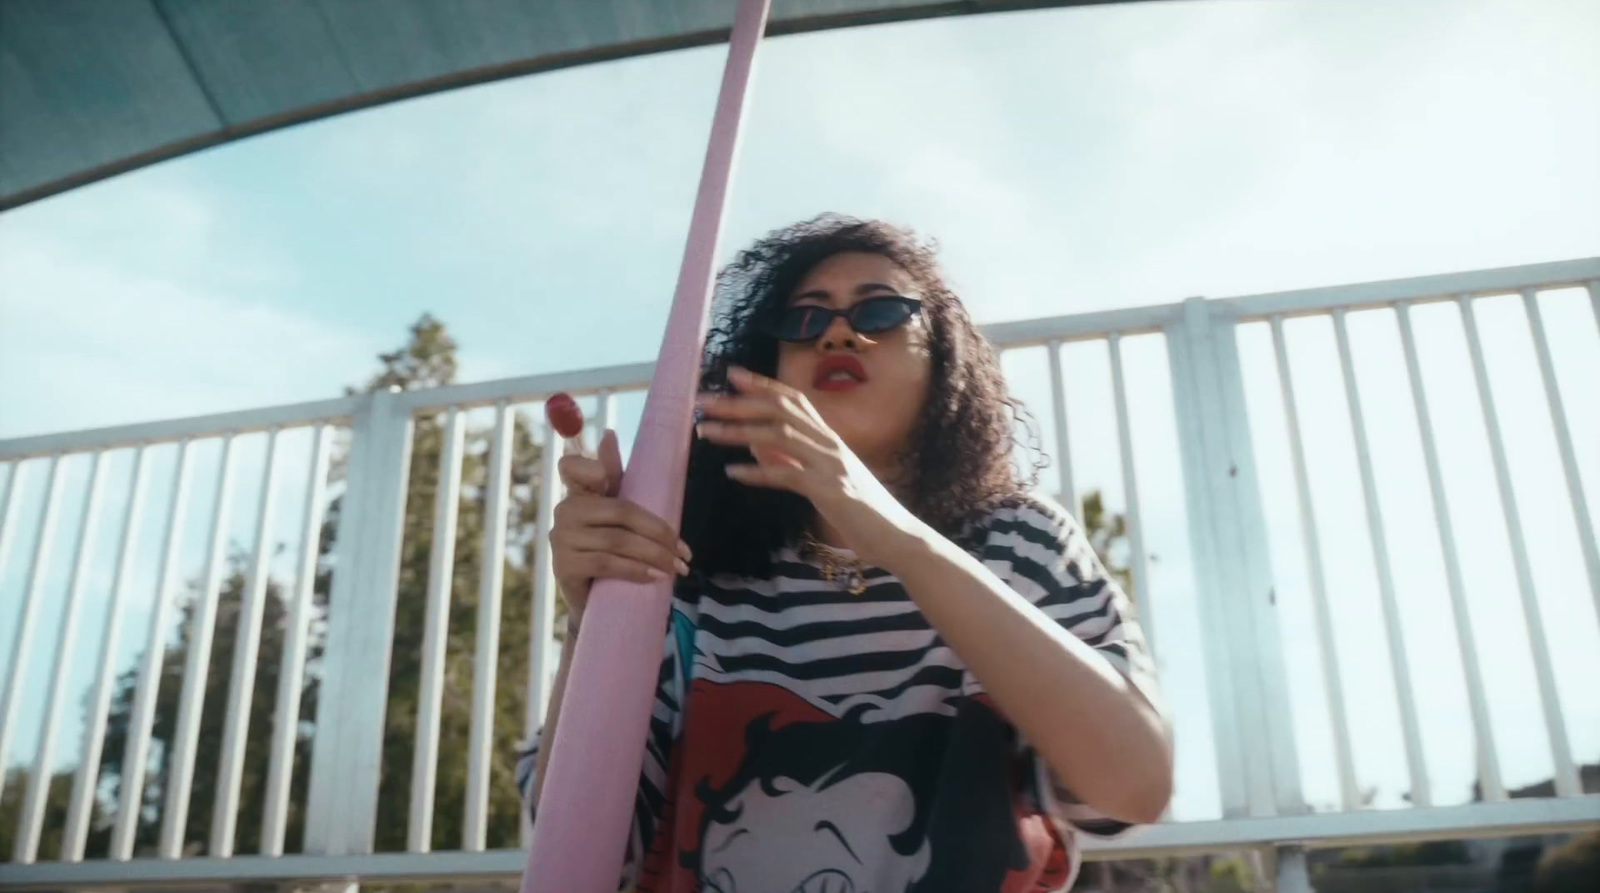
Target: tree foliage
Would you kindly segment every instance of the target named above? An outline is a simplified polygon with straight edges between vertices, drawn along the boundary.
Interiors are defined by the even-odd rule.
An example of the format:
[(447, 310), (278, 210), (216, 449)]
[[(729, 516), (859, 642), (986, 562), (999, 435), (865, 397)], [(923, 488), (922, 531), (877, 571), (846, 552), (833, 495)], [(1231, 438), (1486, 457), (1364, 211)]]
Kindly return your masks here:
[[(378, 851), (403, 850), (406, 842), (429, 568), (444, 425), (443, 416), (416, 418), (398, 580), (395, 628), (384, 729), (376, 843)], [(486, 844), (492, 848), (518, 846), (518, 797), (512, 775), (525, 720), (540, 446), (532, 440), (527, 423), (519, 417), (514, 427), (506, 554), (502, 589)], [(432, 847), (455, 850), (462, 842), (488, 466), (489, 428), (471, 426), (466, 434), (441, 701), (440, 745), (432, 829)], [(236, 551), (221, 586), (184, 841), (186, 855), (207, 852), (240, 608), (246, 587), (247, 555)], [(250, 713), (235, 840), (235, 853), (259, 853), (273, 717), (293, 581), (267, 581), (262, 632)], [(292, 853), (303, 849), (304, 817), (313, 739), (317, 729), (324, 633), (333, 578), (348, 443), (336, 446), (313, 598), (314, 613), (301, 698), (285, 849)], [(202, 592), (199, 580), (189, 582), (181, 596), (179, 636), (163, 653), (151, 740), (149, 767), (141, 794), (134, 855), (154, 855), (159, 836), (193, 614)], [(457, 345), (439, 320), (424, 314), (400, 349), (379, 355), (380, 369), (356, 392), (433, 388), (454, 382)], [(131, 669), (119, 677), (108, 717), (87, 858), (106, 856), (121, 790), (123, 754), (129, 738), (137, 673)], [(39, 859), (57, 858), (73, 768), (53, 777)], [(9, 771), (0, 805), (0, 844), (8, 855), (28, 774), (20, 768)]]

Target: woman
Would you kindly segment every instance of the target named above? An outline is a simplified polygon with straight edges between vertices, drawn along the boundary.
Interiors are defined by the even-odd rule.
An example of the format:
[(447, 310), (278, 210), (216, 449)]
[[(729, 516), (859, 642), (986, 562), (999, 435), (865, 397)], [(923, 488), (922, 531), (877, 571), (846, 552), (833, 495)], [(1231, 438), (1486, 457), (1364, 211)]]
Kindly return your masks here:
[[(718, 314), (708, 347), (680, 541), (665, 521), (614, 497), (621, 470), (614, 433), (603, 439), (600, 459), (564, 457), (559, 470), (569, 490), (552, 528), (553, 565), (576, 635), (593, 578), (607, 576), (645, 581), (678, 576), (624, 881), (643, 891), (962, 891), (1064, 890), (1077, 871), (1076, 829), (1108, 834), (1159, 818), (1172, 792), (1172, 743), (1157, 704), (1153, 667), (1128, 604), (1069, 515), (1034, 497), (1011, 462), (1015, 428), (1027, 416), (1006, 391), (995, 353), (978, 333), (925, 246), (900, 228), (829, 215), (773, 233), (740, 255), (718, 280)], [(535, 746), (525, 754), (518, 773), (534, 809), (544, 763)], [(558, 723), (565, 661), (548, 723)]]

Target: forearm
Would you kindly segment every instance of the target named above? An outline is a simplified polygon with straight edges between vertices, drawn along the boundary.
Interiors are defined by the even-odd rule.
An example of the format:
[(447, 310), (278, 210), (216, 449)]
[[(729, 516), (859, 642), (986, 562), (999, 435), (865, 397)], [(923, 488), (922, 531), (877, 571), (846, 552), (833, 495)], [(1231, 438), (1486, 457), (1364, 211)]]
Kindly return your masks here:
[(1053, 621), (970, 555), (929, 528), (917, 526), (901, 537), (884, 567), (897, 575), (927, 619), (976, 677), (1008, 719), (1019, 728), (1064, 783), (1086, 803), (1122, 821), (1149, 822), (1159, 818), (1171, 794), (1172, 756), (1169, 732), (1157, 711), (1135, 687), (1090, 646)]
[(547, 767), (553, 747), (568, 677), (575, 649), (578, 629), (576, 623), (572, 622), (569, 615), (567, 633), (557, 673), (552, 686), (551, 701), (548, 708), (546, 720), (542, 731), (533, 782), (531, 804), (537, 806), (544, 781)]

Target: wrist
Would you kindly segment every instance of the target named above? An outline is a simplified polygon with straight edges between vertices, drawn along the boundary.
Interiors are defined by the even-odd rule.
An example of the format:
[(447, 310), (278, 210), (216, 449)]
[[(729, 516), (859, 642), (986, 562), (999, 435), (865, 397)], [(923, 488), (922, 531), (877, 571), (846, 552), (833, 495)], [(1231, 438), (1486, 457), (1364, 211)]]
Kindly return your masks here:
[(908, 512), (907, 519), (886, 520), (885, 529), (874, 555), (868, 560), (903, 580), (930, 557), (937, 548), (938, 541), (942, 539), (937, 532)]

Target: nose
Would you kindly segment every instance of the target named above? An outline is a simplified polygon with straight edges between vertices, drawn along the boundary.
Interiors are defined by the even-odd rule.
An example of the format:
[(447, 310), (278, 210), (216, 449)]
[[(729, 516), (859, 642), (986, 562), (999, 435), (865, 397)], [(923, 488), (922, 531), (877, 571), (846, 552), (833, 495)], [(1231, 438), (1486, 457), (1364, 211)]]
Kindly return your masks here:
[(818, 352), (829, 353), (838, 350), (858, 351), (871, 342), (856, 333), (843, 316), (833, 318), (828, 328), (816, 341)]

